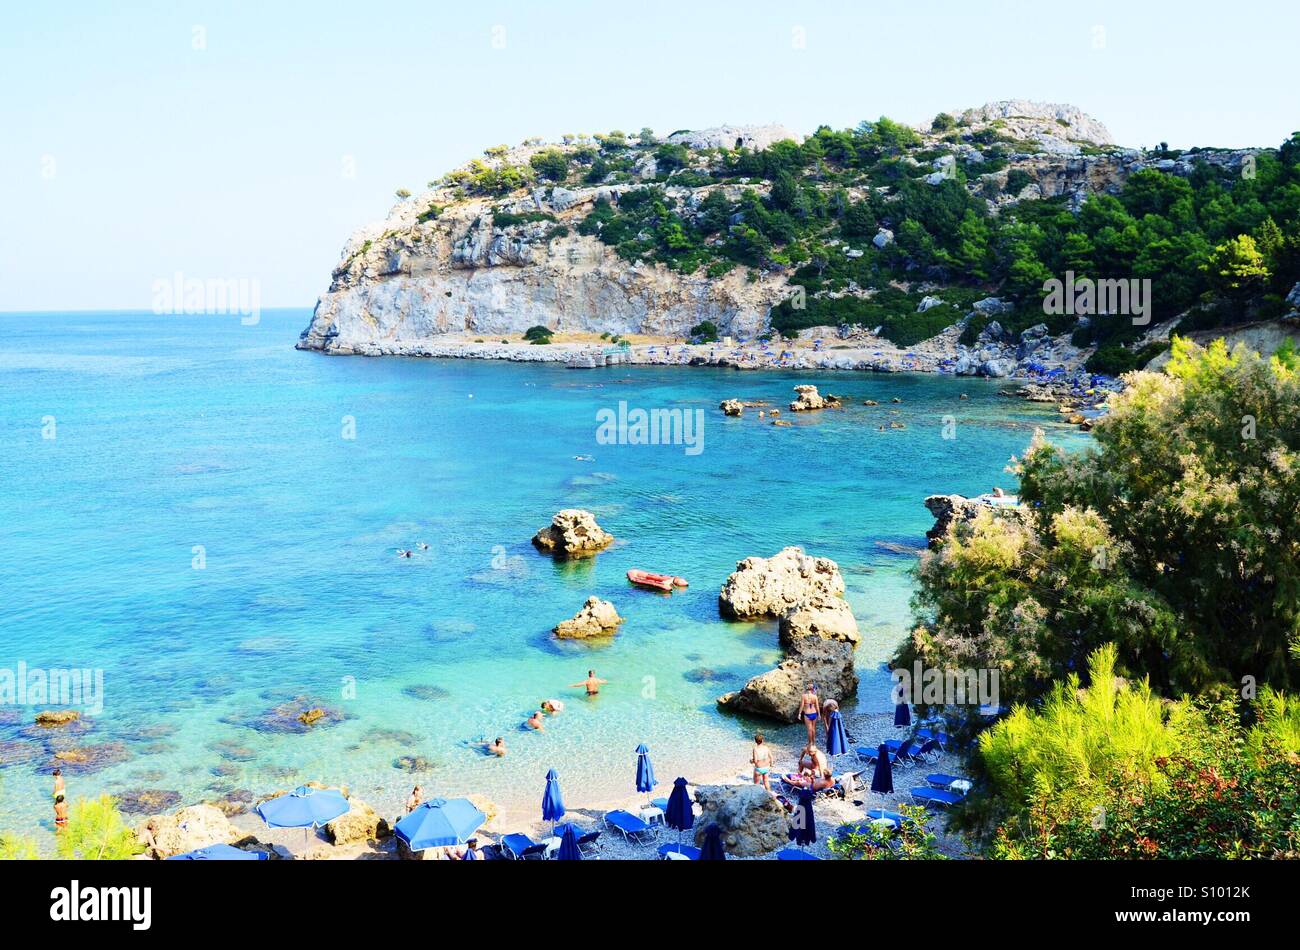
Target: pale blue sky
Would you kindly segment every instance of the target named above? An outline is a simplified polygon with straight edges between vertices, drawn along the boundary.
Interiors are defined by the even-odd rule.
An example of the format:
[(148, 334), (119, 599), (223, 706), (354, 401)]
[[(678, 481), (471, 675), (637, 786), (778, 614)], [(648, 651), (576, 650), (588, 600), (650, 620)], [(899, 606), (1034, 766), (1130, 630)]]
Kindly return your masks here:
[[(1124, 145), (1275, 145), (1300, 125), (1295, 44), (1300, 18), (1293, 0), (1236, 5), (1012, 2), (633, 2), (570, 0), (519, 2), (74, 2), (8, 5), (0, 29), (0, 310), (148, 308), (159, 277), (259, 280), (263, 306), (309, 306), (323, 289), (350, 230), (385, 213), (398, 186), (414, 189), (494, 143), (648, 126), (662, 132), (720, 124), (777, 121), (804, 133), (823, 123), (842, 128), (882, 113), (909, 122), (1002, 97), (1073, 102), (1105, 123)], [(803, 49), (791, 42), (797, 27), (807, 39)]]

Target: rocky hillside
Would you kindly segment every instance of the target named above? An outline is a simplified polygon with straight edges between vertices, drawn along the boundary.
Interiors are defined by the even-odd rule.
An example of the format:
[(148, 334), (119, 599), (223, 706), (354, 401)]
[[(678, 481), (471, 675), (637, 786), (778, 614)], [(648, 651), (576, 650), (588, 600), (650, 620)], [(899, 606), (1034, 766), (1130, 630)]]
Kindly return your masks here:
[[(1273, 284), (1286, 277), (1299, 209), (1269, 204), (1252, 177), (1257, 166), (1300, 178), (1289, 150), (1144, 151), (1116, 146), (1104, 126), (1074, 107), (1012, 100), (939, 117), (922, 129), (882, 119), (839, 132), (822, 127), (806, 138), (777, 125), (680, 131), (661, 139), (648, 130), (495, 147), (413, 195), (403, 190), (387, 218), (351, 235), (299, 346), (333, 353), (420, 354), (449, 339), (509, 336), (540, 324), (555, 332), (688, 338), (866, 334), (907, 348), (928, 341), (955, 371), (1001, 373), (1038, 351), (1080, 361), (1102, 350), (1103, 371), (1157, 355), (1160, 344), (1141, 352), (1130, 322), (1071, 314), (1044, 318), (1042, 282), (1069, 270), (1098, 277), (1162, 276), (1179, 269), (1185, 278), (1156, 310), (1156, 324), (1205, 304), (1219, 288), (1206, 276), (1219, 242), (1271, 224), (1284, 226), (1273, 274), (1249, 287), (1253, 317), (1280, 317), (1287, 308)], [(1248, 186), (1250, 211), (1221, 207)], [(1197, 315), (1201, 330), (1225, 318)], [(1201, 241), (1188, 246), (1188, 216)]]

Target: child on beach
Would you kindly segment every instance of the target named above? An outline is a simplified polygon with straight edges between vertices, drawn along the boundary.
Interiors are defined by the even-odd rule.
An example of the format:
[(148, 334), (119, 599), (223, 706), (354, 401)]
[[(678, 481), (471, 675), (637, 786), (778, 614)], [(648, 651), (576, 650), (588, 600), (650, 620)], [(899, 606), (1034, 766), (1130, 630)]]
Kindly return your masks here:
[(753, 766), (753, 784), (761, 784), (770, 794), (771, 790), (769, 776), (773, 763), (772, 751), (764, 743), (764, 737), (762, 733), (757, 733), (754, 738), (754, 745), (751, 752), (751, 762)]
[(68, 808), (64, 794), (59, 794), (55, 796), (54, 807), (54, 821), (56, 833), (65, 829), (68, 823)]

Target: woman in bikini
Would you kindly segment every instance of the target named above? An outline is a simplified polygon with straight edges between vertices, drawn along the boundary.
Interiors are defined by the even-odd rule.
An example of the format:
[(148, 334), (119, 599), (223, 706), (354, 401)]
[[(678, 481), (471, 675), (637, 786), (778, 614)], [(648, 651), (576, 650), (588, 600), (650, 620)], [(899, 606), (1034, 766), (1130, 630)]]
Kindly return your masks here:
[(816, 690), (815, 684), (809, 683), (802, 694), (800, 709), (801, 717), (805, 722), (807, 729), (807, 736), (809, 745), (815, 744), (816, 738), (816, 723), (819, 716), (820, 702)]
[(753, 784), (760, 784), (770, 793), (769, 775), (773, 764), (772, 750), (764, 744), (764, 736), (759, 732), (754, 738), (754, 744), (751, 754), (751, 762), (753, 766)]

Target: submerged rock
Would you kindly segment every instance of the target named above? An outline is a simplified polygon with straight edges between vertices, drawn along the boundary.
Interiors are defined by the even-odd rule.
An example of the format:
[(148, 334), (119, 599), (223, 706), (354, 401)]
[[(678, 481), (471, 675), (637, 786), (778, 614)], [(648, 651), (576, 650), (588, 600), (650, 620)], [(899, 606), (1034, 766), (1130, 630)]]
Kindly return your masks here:
[(583, 557), (593, 555), (613, 543), (614, 537), (599, 526), (591, 512), (580, 509), (564, 509), (554, 515), (551, 524), (539, 530), (532, 540), (534, 545), (542, 551), (562, 557)]
[(80, 712), (75, 710), (46, 710), (36, 714), (35, 723), (39, 726), (50, 728), (62, 726), (75, 722), (80, 718)]
[(573, 618), (561, 622), (552, 629), (556, 637), (566, 639), (580, 639), (613, 635), (624, 619), (618, 614), (613, 604), (591, 595)]
[(180, 793), (173, 790), (135, 788), (114, 793), (113, 797), (121, 811), (128, 814), (148, 814), (172, 807), (181, 801)]

